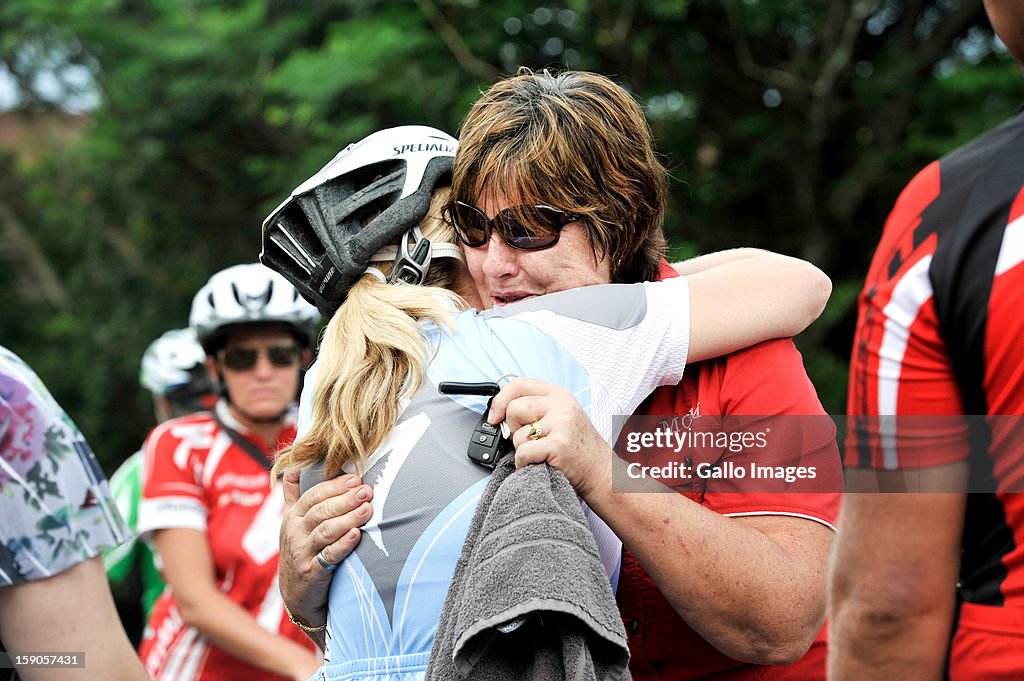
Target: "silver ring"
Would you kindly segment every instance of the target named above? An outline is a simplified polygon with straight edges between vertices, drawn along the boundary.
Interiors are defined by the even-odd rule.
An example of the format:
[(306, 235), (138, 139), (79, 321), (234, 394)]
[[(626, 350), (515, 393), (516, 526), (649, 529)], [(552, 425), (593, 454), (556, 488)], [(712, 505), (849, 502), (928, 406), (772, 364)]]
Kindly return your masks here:
[(321, 549), (316, 555), (317, 560), (326, 572), (330, 572), (334, 571), (338, 567), (338, 563), (331, 563), (327, 561), (324, 557)]

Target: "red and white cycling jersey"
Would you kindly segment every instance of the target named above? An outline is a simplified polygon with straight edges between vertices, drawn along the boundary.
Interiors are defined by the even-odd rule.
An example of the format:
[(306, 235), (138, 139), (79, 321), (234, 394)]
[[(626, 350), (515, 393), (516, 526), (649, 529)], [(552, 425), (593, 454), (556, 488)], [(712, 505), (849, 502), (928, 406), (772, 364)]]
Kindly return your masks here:
[[(230, 439), (210, 412), (201, 412), (165, 422), (153, 430), (144, 446), (146, 475), (139, 512), (138, 534), (178, 527), (206, 532), (209, 543), (218, 589), (248, 611), (266, 630), (280, 634), (314, 650), (312, 642), (287, 619), (278, 587), (279, 530), (283, 509), (283, 495), (271, 490), (268, 469)], [(210, 644), (201, 633), (185, 624), (169, 587), (155, 603), (140, 649), (141, 658), (152, 678), (178, 681), (239, 679), (260, 681), (283, 678), (256, 667)], [(217, 405), (216, 413), (221, 422), (252, 442), (271, 461), (273, 454), (261, 440), (249, 434), (231, 415), (223, 401)], [(296, 435), (293, 423), (282, 432), (277, 449), (290, 443)]]
[(969, 483), (957, 594), (961, 604), (950, 645), (948, 679), (1022, 678), (1024, 671), (1024, 440), (1024, 315), (1024, 112), (923, 169), (904, 189), (887, 221), (859, 300), (859, 320), (852, 354), (846, 463), (851, 468), (904, 470), (943, 466), (952, 462), (967, 461)]

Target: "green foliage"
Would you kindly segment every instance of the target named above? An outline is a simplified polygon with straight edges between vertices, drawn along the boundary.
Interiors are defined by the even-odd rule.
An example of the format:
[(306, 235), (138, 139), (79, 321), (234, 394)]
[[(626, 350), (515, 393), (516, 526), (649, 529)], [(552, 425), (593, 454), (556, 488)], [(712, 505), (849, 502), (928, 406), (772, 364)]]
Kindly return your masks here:
[[(519, 0), (314, 1), (260, 0), (6, 0), (0, 4), (0, 65), (15, 76), (23, 96), (19, 108), (31, 122), (92, 98), (87, 124), (66, 135), (44, 135), (1, 159), (0, 290), (5, 300), (0, 339), (33, 365), (86, 434), (108, 472), (138, 446), (152, 422), (151, 402), (136, 381), (144, 346), (166, 329), (185, 325), (192, 295), (214, 270), (257, 258), (261, 220), (287, 193), (349, 142), (383, 126), (422, 122), (455, 132), (469, 106), (496, 78), (523, 65), (535, 68), (562, 65), (608, 73), (643, 102), (672, 180), (667, 230), (675, 258), (735, 245), (756, 245), (810, 258), (831, 275), (836, 288), (824, 316), (797, 340), (827, 409), (842, 413), (856, 296), (886, 215), (901, 187), (921, 166), (1009, 116), (1024, 99), (1024, 81), (1009, 56), (995, 48), (978, 0), (878, 1), (866, 17), (850, 14), (864, 3), (735, 0), (565, 1), (546, 4)], [(60, 83), (48, 91), (37, 84), (40, 73)], [(29, 238), (15, 239), (11, 218)]]

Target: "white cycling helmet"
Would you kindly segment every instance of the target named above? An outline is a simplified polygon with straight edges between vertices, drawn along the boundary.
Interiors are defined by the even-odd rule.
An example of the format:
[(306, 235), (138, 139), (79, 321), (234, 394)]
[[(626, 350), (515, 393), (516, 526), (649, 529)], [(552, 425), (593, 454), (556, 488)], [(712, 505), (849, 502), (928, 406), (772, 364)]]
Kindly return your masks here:
[(342, 150), (322, 169), (299, 186), (264, 222), (261, 262), (279, 272), (327, 317), (337, 310), (353, 283), (361, 277), (372, 260), (381, 259), (380, 250), (408, 233), (414, 238), (411, 250), (403, 238), (398, 249), (385, 258), (395, 262), (390, 279), (422, 284), (431, 257), (462, 257), (457, 245), (437, 244), (432, 247), (419, 233), (418, 224), (426, 214), (435, 188), (449, 185), (457, 141), (442, 131), (424, 126), (404, 126), (379, 131)]
[(315, 308), (302, 299), (292, 285), (279, 274), (258, 263), (233, 266), (214, 274), (195, 296), (191, 309), (189, 322), (207, 354), (214, 354), (220, 347), (227, 332), (232, 326), (263, 324), (288, 324), (305, 347), (311, 347), (319, 327), (320, 317)]
[(140, 371), (140, 384), (156, 396), (163, 396), (180, 389), (192, 386), (197, 382), (203, 382), (198, 391), (208, 391), (212, 390), (208, 374), (205, 369), (206, 355), (192, 328), (170, 330), (152, 342), (145, 351), (142, 359)]

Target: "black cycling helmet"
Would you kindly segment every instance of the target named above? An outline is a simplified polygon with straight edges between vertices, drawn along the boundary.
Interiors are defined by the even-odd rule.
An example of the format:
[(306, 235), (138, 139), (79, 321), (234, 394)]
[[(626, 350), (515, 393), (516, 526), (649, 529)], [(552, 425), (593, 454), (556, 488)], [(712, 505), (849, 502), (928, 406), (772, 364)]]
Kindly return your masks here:
[(426, 126), (404, 126), (379, 131), (343, 149), (321, 170), (298, 187), (263, 223), (261, 262), (284, 276), (297, 290), (326, 316), (332, 315), (343, 302), (348, 290), (364, 273), (377, 252), (409, 232), (414, 240), (411, 252), (402, 238), (391, 277), (422, 284), (432, 249), (416, 227), (428, 211), (434, 188), (450, 184), (452, 165), (458, 142), (446, 133)]

